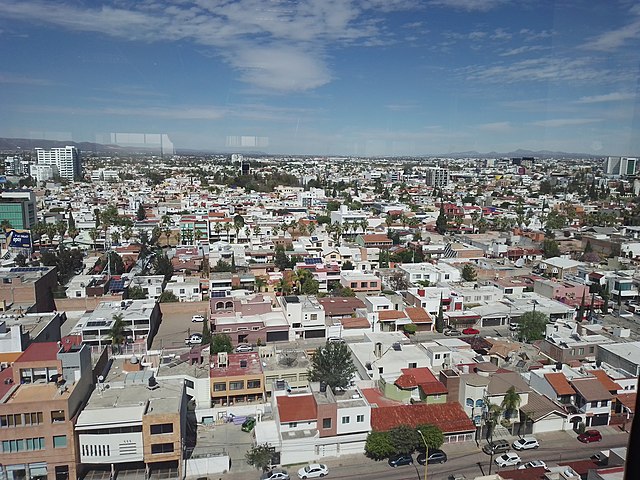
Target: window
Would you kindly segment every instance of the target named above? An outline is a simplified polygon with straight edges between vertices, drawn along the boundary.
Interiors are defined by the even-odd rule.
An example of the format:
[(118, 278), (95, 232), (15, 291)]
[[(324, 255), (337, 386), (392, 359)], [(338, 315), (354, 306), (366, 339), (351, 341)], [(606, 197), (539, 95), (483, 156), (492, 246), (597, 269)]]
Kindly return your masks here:
[(383, 367), (378, 367), (378, 372), (379, 374), (383, 374)]
[(435, 359), (438, 360), (441, 358), (441, 355), (437, 353), (436, 355), (435, 353)]
[(224, 383), (214, 383), (214, 391), (217, 392), (226, 391), (226, 384)]
[(350, 284), (350, 288), (355, 289), (353, 288), (357, 288), (357, 282), (351, 282)]
[(151, 449), (151, 453), (154, 454), (171, 453), (174, 451), (174, 447), (173, 443), (162, 443), (160, 444), (152, 444)]
[(185, 387), (193, 389), (194, 387), (194, 382), (191, 380), (185, 379)]
[[(484, 406), (484, 402), (483, 399), (478, 399), (477, 401), (476, 399), (475, 406), (478, 407), (482, 407)], [(439, 395), (438, 396), (439, 398)]]
[(363, 423), (365, 418), (364, 415), (357, 415), (356, 422), (359, 423)]
[(43, 412), (35, 412), (31, 413), (25, 413), (24, 416), (25, 425), (35, 425), (42, 424), (43, 422)]
[(261, 381), (258, 379), (254, 380), (248, 380), (247, 383), (247, 388), (250, 389), (260, 388), (261, 386)]
[(608, 401), (606, 400), (603, 401), (602, 400), (600, 406), (603, 407), (609, 406), (608, 405)]
[(373, 288), (377, 288), (377, 282), (370, 282), (370, 287)]
[(244, 381), (235, 381), (229, 383), (229, 390), (240, 390), (244, 389)]
[(350, 417), (348, 416), (343, 416), (341, 420), (342, 424), (349, 424), (350, 422)]
[(330, 418), (324, 418), (323, 421), (322, 426), (323, 424), (323, 429), (330, 429), (332, 426), (332, 419)]
[(288, 423), (289, 428), (296, 428), (297, 426), (297, 422), (289, 422), (289, 425)]
[(472, 407), (474, 406), (474, 402), (472, 398), (467, 398), (466, 401), (466, 406), (468, 407)]
[(62, 410), (58, 410), (56, 411), (52, 411), (51, 414), (51, 422), (54, 423), (64, 422), (65, 420), (65, 412)]
[(150, 432), (152, 435), (161, 434), (172, 433), (173, 431), (173, 424), (171, 423), (165, 423), (163, 424), (159, 424), (151, 425), (150, 428)]
[(584, 355), (584, 349), (585, 348), (582, 347), (578, 348), (578, 355)]
[(598, 402), (597, 401), (593, 401), (592, 403), (591, 401), (591, 406), (592, 408), (596, 408), (598, 406)]
[(8, 415), (0, 415), (0, 427), (9, 427), (20, 426), (22, 423), (22, 414), (10, 414)]
[(56, 448), (66, 448), (67, 446), (67, 439), (66, 435), (61, 435), (59, 436), (54, 436), (53, 439), (53, 447)]
[(417, 368), (417, 363), (415, 362), (411, 362), (408, 364), (408, 368)]

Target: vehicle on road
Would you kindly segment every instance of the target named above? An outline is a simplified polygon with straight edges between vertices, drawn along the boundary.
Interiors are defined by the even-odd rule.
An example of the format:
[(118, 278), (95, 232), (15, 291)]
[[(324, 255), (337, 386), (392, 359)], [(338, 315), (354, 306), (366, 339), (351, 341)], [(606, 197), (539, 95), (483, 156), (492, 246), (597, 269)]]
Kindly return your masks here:
[(315, 478), (320, 478), (328, 475), (329, 471), (327, 466), (323, 464), (310, 464), (298, 470), (298, 476), (300, 479)]
[(238, 353), (245, 353), (253, 351), (253, 349), (252, 345), (246, 344), (238, 344), (235, 350)]
[(532, 436), (526, 436), (513, 442), (512, 447), (516, 450), (520, 450), (537, 449), (540, 445), (536, 438)]
[(204, 316), (197, 314), (195, 315), (193, 315), (191, 321), (193, 322), (197, 322), (199, 323), (204, 322), (205, 319)]
[(513, 321), (509, 323), (509, 330), (512, 331), (517, 331), (519, 328), (519, 323)]
[(465, 335), (476, 335), (480, 334), (480, 331), (477, 329), (469, 327), (470, 328), (466, 328), (461, 332)]
[(330, 343), (345, 343), (345, 341), (343, 338), (339, 337), (332, 336), (327, 338), (327, 342)]
[(449, 336), (458, 336), (462, 335), (462, 331), (461, 333), (460, 331), (455, 329), (450, 328), (443, 331), (444, 335)]
[(191, 334), (191, 336), (186, 339), (185, 340), (185, 345), (200, 345), (202, 342), (202, 335), (198, 333), (193, 333), (195, 334)]
[(429, 449), (429, 455), (427, 460), (426, 456), (426, 452), (422, 452), (416, 457), (416, 461), (421, 465), (425, 465), (425, 461), (428, 464), (439, 464), (447, 462), (447, 456), (445, 452), (441, 450), (437, 449)]
[(518, 465), (521, 461), (519, 455), (513, 452), (509, 452), (495, 458), (494, 462), (500, 467), (504, 467)]
[(525, 463), (517, 467), (521, 470), (523, 469), (534, 468), (539, 468), (541, 467), (546, 469), (547, 467), (545, 462), (540, 460), (534, 460)]
[(260, 480), (288, 480), (291, 478), (290, 477), (286, 470), (272, 470), (272, 471), (264, 473), (260, 478)]
[(490, 441), (482, 447), (483, 452), (489, 455), (496, 454), (505, 453), (510, 450), (510, 444), (505, 440), (502, 439), (498, 440)]
[(602, 436), (600, 432), (597, 430), (588, 430), (583, 433), (578, 435), (577, 438), (580, 442), (585, 443), (587, 443), (598, 442), (602, 440)]
[(244, 432), (251, 432), (255, 426), (256, 422), (256, 419), (252, 417), (247, 417), (245, 421), (242, 423), (241, 430)]
[(399, 454), (393, 456), (389, 458), (388, 463), (390, 466), (395, 468), (399, 466), (408, 465), (413, 465), (413, 459), (412, 455), (404, 454)]

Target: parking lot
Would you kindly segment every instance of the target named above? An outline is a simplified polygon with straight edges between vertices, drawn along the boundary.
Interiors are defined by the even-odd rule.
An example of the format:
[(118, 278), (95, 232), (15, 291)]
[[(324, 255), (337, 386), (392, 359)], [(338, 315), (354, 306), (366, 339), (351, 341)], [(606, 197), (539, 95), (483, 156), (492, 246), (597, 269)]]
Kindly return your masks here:
[(162, 316), (162, 321), (158, 331), (153, 340), (152, 349), (158, 349), (185, 346), (184, 340), (192, 333), (201, 333), (203, 324), (190, 321), (192, 316), (198, 314), (208, 317), (208, 302), (183, 302), (178, 304), (161, 304)]

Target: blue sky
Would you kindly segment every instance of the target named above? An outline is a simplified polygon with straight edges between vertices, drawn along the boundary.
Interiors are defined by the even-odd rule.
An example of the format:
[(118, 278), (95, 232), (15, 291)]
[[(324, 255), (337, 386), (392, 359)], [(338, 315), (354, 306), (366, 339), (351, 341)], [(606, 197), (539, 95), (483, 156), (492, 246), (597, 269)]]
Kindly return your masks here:
[(229, 151), (258, 150), (276, 154), (421, 155), (466, 151), (555, 150), (596, 154), (640, 155), (640, 4), (630, 0), (175, 0), (51, 1), (5, 0), (0, 1), (0, 136), (100, 142), (110, 132), (167, 133), (176, 147)]

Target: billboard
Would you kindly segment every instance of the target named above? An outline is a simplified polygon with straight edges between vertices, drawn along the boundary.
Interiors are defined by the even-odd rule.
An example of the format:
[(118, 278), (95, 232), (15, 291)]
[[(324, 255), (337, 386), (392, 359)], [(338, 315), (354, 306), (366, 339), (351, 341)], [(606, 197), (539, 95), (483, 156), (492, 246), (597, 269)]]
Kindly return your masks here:
[(31, 250), (32, 246), (31, 238), (31, 234), (29, 230), (10, 230), (7, 232), (8, 238), (7, 244), (9, 249), (26, 249)]

